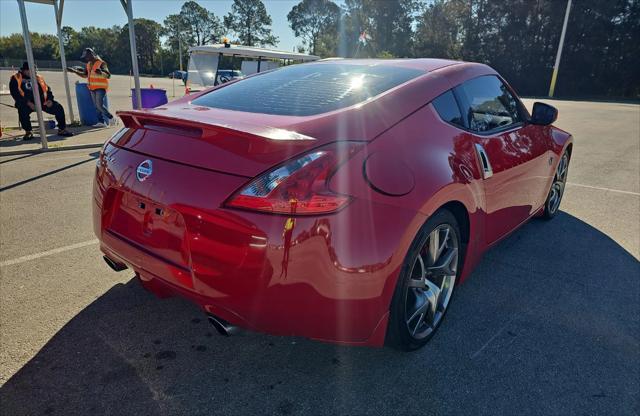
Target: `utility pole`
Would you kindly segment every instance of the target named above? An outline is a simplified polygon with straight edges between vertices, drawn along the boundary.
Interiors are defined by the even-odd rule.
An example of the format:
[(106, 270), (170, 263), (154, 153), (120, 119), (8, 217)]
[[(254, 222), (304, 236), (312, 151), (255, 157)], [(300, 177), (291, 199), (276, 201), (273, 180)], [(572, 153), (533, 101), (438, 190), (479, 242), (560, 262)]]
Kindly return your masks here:
[(563, 48), (568, 21), (572, 2), (572, 0), (568, 0), (567, 3), (564, 20), (559, 43), (558, 49), (555, 62), (553, 69), (552, 77), (548, 95), (551, 99), (554, 94), (561, 57)]

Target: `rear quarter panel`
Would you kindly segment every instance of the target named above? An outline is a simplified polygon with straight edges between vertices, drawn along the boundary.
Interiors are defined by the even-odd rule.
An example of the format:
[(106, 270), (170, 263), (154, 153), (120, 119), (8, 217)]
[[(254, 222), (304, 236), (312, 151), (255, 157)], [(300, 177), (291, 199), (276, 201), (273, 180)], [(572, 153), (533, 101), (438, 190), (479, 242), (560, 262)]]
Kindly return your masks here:
[[(484, 193), (478, 163), (472, 142), (466, 139), (464, 132), (442, 121), (430, 104), (424, 106), (382, 134), (335, 174), (330, 185), (334, 191), (352, 195), (357, 198), (370, 201), (376, 205), (381, 204), (415, 213), (414, 219), (404, 231), (397, 245), (396, 257), (404, 259), (408, 249), (425, 220), (445, 204), (454, 201), (463, 204), (469, 215), (470, 239), (467, 250), (465, 264), (461, 277), (461, 282), (478, 261), (482, 247), (484, 225)], [(382, 192), (369, 182), (367, 177), (384, 175), (412, 180), (410, 188), (404, 183), (398, 183), (398, 192)], [(375, 166), (368, 166), (369, 161), (374, 161)], [(386, 186), (392, 186), (395, 181), (391, 180)], [(396, 222), (392, 216), (387, 221)], [(392, 293), (387, 293), (389, 303)]]

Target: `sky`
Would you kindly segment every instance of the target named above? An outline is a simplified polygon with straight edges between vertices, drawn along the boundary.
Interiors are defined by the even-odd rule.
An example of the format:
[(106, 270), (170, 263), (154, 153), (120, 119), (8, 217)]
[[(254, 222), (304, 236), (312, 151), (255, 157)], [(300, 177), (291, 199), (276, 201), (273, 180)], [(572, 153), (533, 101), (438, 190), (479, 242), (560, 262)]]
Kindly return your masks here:
[[(77, 30), (84, 26), (110, 27), (114, 25), (123, 26), (128, 20), (119, 0), (65, 0), (63, 18), (63, 26), (70, 26)], [(295, 37), (289, 26), (286, 16), (291, 9), (300, 0), (263, 0), (267, 10), (273, 20), (272, 31), (279, 39), (278, 49), (292, 51), (295, 46), (303, 44), (301, 40)], [(168, 14), (177, 14), (185, 0), (132, 0), (134, 17), (141, 17), (155, 20), (161, 23)], [(26, 3), (26, 8), (30, 32), (38, 32), (56, 34), (56, 28), (53, 7), (35, 3)], [(0, 36), (22, 32), (18, 5), (16, 0), (0, 0)], [(196, 0), (200, 5), (213, 12), (220, 18), (229, 12), (232, 4), (232, 0)]]

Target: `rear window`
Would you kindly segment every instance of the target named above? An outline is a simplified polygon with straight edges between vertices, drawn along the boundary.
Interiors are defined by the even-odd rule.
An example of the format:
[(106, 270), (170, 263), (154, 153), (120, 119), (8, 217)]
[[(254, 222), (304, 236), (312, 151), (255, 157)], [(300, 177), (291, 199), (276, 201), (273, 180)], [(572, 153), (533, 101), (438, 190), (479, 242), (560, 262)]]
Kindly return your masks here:
[(308, 116), (328, 112), (363, 102), (424, 73), (420, 70), (379, 65), (306, 64), (290, 66), (242, 80), (206, 94), (193, 101), (196, 105), (247, 112), (281, 115)]

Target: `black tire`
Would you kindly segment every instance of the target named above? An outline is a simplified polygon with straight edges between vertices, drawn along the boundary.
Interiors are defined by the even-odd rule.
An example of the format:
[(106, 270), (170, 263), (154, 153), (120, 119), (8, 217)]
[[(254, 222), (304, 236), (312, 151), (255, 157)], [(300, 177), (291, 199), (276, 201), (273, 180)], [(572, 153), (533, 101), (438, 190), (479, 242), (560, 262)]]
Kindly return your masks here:
[[(560, 205), (564, 194), (570, 159), (568, 152), (565, 151), (562, 155), (554, 176), (554, 179), (552, 183), (544, 206), (544, 210), (541, 218), (547, 220), (551, 220), (558, 214)], [(557, 197), (557, 202), (554, 198), (554, 192)], [(564, 162), (564, 169), (562, 167)]]
[(461, 270), (463, 256), (461, 251), (462, 245), (459, 226), (455, 217), (452, 213), (446, 210), (440, 210), (427, 220), (418, 233), (413, 242), (405, 258), (391, 303), (389, 321), (386, 340), (386, 344), (394, 348), (405, 351), (411, 351), (423, 347), (433, 336), (441, 324), (446, 313), (454, 290), (452, 286), (446, 306), (439, 320), (433, 327), (430, 333), (420, 339), (414, 336), (409, 329), (405, 302), (409, 288), (409, 284), (418, 255), (425, 246), (430, 235), (435, 229), (444, 225), (449, 225), (453, 233), (459, 252), (455, 261), (455, 283)]

